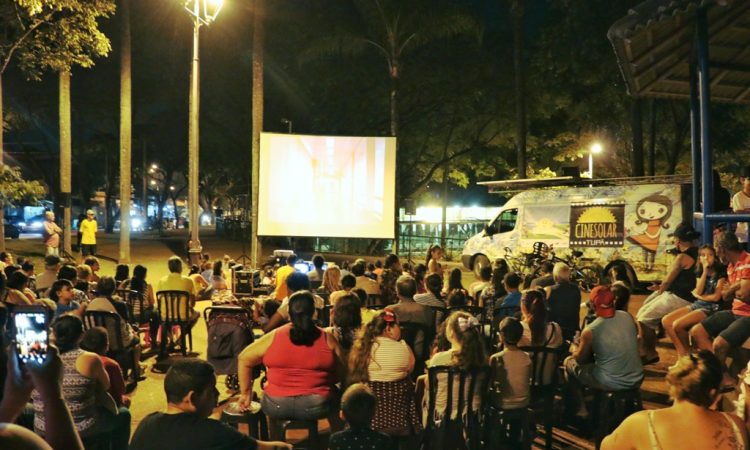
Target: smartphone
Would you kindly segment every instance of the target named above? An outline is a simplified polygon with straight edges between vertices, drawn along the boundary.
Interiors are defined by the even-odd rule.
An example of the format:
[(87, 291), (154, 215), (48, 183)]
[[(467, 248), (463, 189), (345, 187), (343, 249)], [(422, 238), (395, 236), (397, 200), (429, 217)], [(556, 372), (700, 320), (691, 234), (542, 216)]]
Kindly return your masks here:
[(25, 364), (30, 361), (34, 361), (40, 364), (46, 360), (49, 343), (48, 320), (48, 311), (42, 306), (31, 306), (29, 307), (15, 307), (13, 317), (13, 330), (17, 356), (20, 364)]

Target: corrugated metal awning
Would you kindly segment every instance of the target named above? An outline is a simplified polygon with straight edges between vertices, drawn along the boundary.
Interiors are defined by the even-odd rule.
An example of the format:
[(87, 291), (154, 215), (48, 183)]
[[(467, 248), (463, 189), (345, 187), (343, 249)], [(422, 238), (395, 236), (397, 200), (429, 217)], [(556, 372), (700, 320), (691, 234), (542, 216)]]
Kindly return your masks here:
[(615, 23), (607, 34), (614, 48), (629, 93), (636, 97), (654, 97), (688, 99), (690, 95), (690, 62), (693, 57), (695, 29), (695, 12), (700, 8), (707, 8), (709, 32), (709, 50), (712, 100), (731, 103), (750, 103), (750, 0), (649, 0), (631, 9), (628, 15)]

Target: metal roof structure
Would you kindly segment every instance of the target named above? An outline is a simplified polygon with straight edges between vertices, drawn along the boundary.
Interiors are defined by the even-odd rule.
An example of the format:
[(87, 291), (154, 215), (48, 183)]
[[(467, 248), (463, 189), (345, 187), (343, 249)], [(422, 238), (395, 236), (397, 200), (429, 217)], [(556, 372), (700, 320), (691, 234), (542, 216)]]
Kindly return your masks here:
[(695, 63), (696, 14), (700, 9), (705, 11), (708, 27), (708, 45), (711, 99), (720, 102), (750, 104), (750, 0), (648, 0), (631, 9), (627, 15), (612, 25), (608, 33), (608, 37), (614, 48), (629, 93), (635, 97), (655, 97), (679, 99), (688, 99), (690, 95), (690, 80), (691, 64)]

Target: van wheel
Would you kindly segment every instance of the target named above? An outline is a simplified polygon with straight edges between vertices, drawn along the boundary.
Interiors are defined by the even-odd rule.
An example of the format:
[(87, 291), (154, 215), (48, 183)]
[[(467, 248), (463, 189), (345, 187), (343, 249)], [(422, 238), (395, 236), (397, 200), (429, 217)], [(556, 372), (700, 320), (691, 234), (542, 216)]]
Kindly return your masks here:
[(474, 258), (473, 267), (473, 271), (478, 280), (480, 277), (480, 272), (483, 267), (489, 267), (490, 263), (489, 259), (484, 255), (479, 254)]

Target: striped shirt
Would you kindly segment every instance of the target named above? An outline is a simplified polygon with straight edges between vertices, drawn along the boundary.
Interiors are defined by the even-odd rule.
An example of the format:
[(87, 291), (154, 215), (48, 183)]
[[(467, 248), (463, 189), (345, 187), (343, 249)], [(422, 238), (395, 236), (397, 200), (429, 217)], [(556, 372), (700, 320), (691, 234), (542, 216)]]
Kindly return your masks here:
[(368, 369), (369, 379), (371, 381), (389, 382), (402, 380), (408, 376), (413, 368), (414, 360), (411, 349), (404, 341), (398, 341), (382, 336), (376, 338), (371, 350), (371, 357)]

